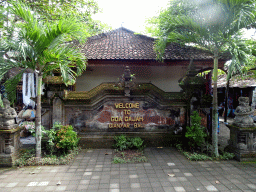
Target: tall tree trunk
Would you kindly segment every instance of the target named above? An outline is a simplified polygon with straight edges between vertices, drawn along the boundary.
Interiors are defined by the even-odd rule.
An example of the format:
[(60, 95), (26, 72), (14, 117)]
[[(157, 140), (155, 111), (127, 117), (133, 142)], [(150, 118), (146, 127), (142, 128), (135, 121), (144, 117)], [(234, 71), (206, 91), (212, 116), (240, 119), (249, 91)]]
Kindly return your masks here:
[(230, 79), (228, 79), (227, 82), (226, 90), (225, 97), (225, 107), (224, 112), (225, 110), (224, 117), (224, 122), (227, 122), (228, 106), (228, 102), (229, 92), (229, 85)]
[(217, 134), (218, 124), (218, 111), (217, 94), (217, 84), (218, 66), (218, 53), (219, 52), (215, 51), (214, 56), (214, 60), (213, 81), (213, 95), (212, 118), (212, 142), (214, 155), (217, 156), (215, 157), (219, 156), (218, 151), (218, 138)]
[(36, 157), (39, 162), (41, 158), (41, 127), (41, 93), (42, 79), (42, 75), (39, 71), (38, 78), (38, 82), (37, 99), (37, 105), (36, 112), (35, 123), (35, 127), (36, 139), (35, 137), (36, 143)]

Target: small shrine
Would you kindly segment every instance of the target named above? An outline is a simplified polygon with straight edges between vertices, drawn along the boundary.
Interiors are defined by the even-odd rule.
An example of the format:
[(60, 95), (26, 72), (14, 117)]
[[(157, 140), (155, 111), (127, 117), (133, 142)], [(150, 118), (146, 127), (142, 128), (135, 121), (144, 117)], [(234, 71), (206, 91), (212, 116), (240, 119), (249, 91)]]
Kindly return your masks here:
[(3, 100), (4, 108), (0, 108), (0, 167), (12, 166), (14, 162), (18, 155), (18, 150), (21, 144), (20, 143), (20, 129), (16, 123), (15, 119), (17, 115), (16, 110), (10, 107), (10, 103), (5, 97)]
[(253, 120), (251, 116), (250, 116), (254, 111), (250, 105), (249, 107), (249, 98), (247, 97), (241, 97), (237, 100), (239, 101), (239, 105), (236, 109), (235, 114), (236, 115), (234, 121), (231, 125), (227, 125), (230, 130), (230, 135), (229, 146), (227, 147), (228, 151), (229, 151), (235, 154), (235, 158), (240, 161), (249, 161), (256, 160), (256, 125)]

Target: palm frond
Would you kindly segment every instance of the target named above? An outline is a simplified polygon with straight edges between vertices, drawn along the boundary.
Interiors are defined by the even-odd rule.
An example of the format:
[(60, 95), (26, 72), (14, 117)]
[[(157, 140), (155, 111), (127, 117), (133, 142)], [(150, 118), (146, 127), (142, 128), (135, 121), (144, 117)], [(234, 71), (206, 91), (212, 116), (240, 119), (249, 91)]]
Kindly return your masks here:
[(0, 82), (4, 77), (4, 76), (10, 69), (15, 68), (20, 66), (19, 64), (10, 60), (7, 60), (2, 57), (0, 57)]
[(22, 70), (22, 71), (13, 77), (9, 79), (4, 83), (5, 89), (7, 93), (8, 100), (12, 103), (14, 103), (16, 99), (16, 94), (17, 86), (20, 81), (25, 70)]

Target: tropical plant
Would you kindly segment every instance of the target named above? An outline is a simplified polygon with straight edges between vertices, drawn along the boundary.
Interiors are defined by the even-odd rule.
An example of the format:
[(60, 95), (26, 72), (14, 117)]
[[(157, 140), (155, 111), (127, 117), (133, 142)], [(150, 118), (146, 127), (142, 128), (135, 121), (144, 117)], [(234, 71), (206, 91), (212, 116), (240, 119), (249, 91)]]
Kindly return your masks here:
[[(110, 27), (103, 23), (99, 21), (92, 19), (93, 15), (101, 11), (98, 4), (95, 0), (64, 0), (66, 1), (60, 0), (45, 0), (41, 1), (29, 0), (22, 0), (22, 2), (28, 5), (33, 11), (37, 12), (40, 16), (40, 20), (49, 21), (56, 21), (61, 19), (64, 15), (68, 17), (70, 16), (75, 17), (80, 21), (81, 27), (84, 32), (89, 36), (101, 33), (105, 30), (109, 30)], [(19, 18), (13, 18), (9, 12), (5, 14), (0, 14), (3, 16), (7, 16), (10, 24), (8, 28), (12, 25), (11, 23), (19, 20)], [(4, 0), (0, 2), (0, 8), (8, 5), (12, 1), (8, 0)], [(0, 22), (0, 28), (3, 28), (2, 22)], [(0, 21), (8, 21), (6, 19)], [(1, 8), (0, 11), (1, 13)]]
[(56, 143), (56, 148), (61, 149), (66, 153), (70, 150), (72, 150), (76, 147), (78, 146), (79, 138), (77, 137), (77, 133), (74, 131), (72, 126), (70, 125), (65, 126), (61, 125), (59, 130), (56, 131), (55, 141)]
[(205, 140), (205, 138), (207, 135), (204, 129), (206, 129), (205, 128), (201, 126), (201, 117), (200, 117), (198, 112), (196, 111), (194, 111), (191, 117), (191, 126), (186, 128), (187, 130), (185, 134), (185, 137), (189, 139), (188, 143), (191, 148), (193, 148), (193, 151), (196, 147), (200, 147)]
[(122, 151), (129, 148), (127, 147), (131, 145), (131, 142), (128, 141), (128, 139), (125, 135), (121, 135), (119, 136), (115, 136), (114, 138), (115, 142), (116, 143), (112, 146), (118, 150)]
[(64, 16), (59, 20), (55, 22), (40, 21), (37, 13), (32, 11), (29, 7), (19, 1), (15, 1), (10, 8), (10, 12), (23, 20), (17, 27), (15, 31), (6, 38), (2, 38), (0, 43), (0, 80), (2, 80), (5, 74), (12, 68), (19, 67), (22, 69), (19, 74), (8, 80), (5, 84), (8, 97), (15, 96), (14, 92), (15, 92), (17, 84), (20, 80), (24, 71), (27, 69), (33, 70), (38, 76), (38, 87), (36, 104), (37, 104), (35, 125), (36, 133), (36, 156), (39, 160), (41, 157), (41, 89), (43, 76), (46, 76), (57, 70), (61, 73), (64, 83), (67, 85), (75, 81), (76, 76), (81, 74), (86, 68), (86, 61), (84, 55), (80, 53), (78, 49), (69, 41), (74, 40), (83, 40), (84, 34), (80, 31), (82, 31), (80, 23), (73, 17), (66, 17)]
[(182, 0), (172, 0), (167, 9), (162, 11), (159, 16), (152, 19), (150, 23), (154, 25), (148, 31), (159, 38), (155, 46), (156, 51), (158, 55), (158, 59), (162, 60), (165, 49), (168, 43), (175, 42), (182, 44), (187, 44), (195, 46), (208, 51), (212, 54), (214, 60), (213, 73), (214, 77), (213, 90), (213, 125), (212, 138), (215, 156), (218, 156), (217, 123), (218, 119), (217, 112), (217, 77), (218, 61), (222, 54), (228, 51), (232, 57), (232, 65), (230, 65), (230, 74), (235, 70), (241, 71), (240, 66), (246, 64), (248, 58), (247, 55), (251, 53), (252, 46), (244, 46), (246, 41), (247, 40), (241, 39), (241, 30), (252, 25), (255, 21), (255, 0), (250, 0), (246, 1), (242, 0), (200, 0), (196, 1)]
[(143, 140), (139, 137), (130, 138), (125, 135), (121, 135), (119, 136), (115, 136), (114, 138), (115, 142), (116, 143), (112, 146), (118, 150), (122, 151), (127, 149), (131, 149), (135, 148), (139, 150), (142, 150), (147, 146), (143, 145), (144, 141), (145, 140)]

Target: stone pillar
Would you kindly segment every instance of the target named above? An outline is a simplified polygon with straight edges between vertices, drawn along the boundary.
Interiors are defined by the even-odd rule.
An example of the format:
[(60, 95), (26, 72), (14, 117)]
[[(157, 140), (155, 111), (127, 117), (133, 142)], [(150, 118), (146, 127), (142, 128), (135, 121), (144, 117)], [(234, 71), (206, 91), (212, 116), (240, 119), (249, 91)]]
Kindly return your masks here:
[(64, 121), (63, 117), (63, 113), (64, 109), (63, 108), (63, 104), (62, 100), (58, 97), (55, 97), (53, 101), (53, 115), (52, 120), (54, 125), (55, 122), (60, 122), (62, 125)]
[(20, 127), (16, 127), (18, 128), (7, 130), (0, 130), (0, 139), (1, 137), (4, 141), (3, 143), (2, 141), (0, 156), (0, 167), (9, 167), (13, 166), (14, 162), (18, 157), (19, 153), (19, 149), (21, 145), (20, 138), (20, 133), (21, 129)]
[(16, 124), (15, 123), (15, 119), (17, 115), (16, 111), (12, 108), (10, 107), (10, 103), (5, 97), (3, 100), (4, 108), (0, 108), (0, 118), (1, 116), (0, 123), (0, 138), (4, 140), (0, 142), (0, 167), (3, 166), (12, 166), (15, 160), (18, 156), (18, 152), (20, 145), (20, 132), (21, 128)]

